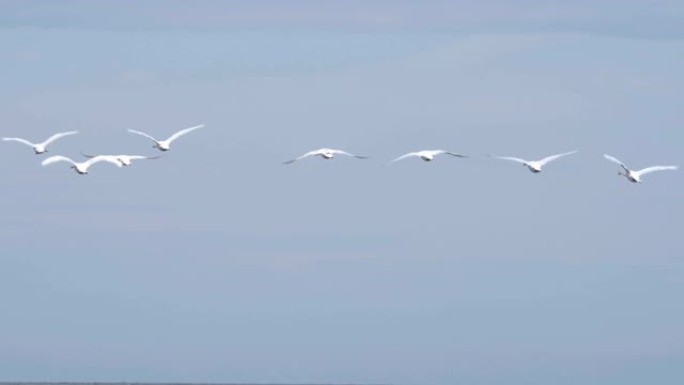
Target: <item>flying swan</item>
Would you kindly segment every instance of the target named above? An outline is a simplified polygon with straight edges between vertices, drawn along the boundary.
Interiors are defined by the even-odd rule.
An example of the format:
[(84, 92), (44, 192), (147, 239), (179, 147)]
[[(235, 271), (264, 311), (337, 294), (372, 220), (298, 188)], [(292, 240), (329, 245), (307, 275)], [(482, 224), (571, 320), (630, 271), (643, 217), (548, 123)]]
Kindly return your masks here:
[(409, 157), (419, 157), (423, 160), (427, 162), (434, 160), (437, 155), (445, 154), (450, 155), (456, 157), (463, 158), (467, 157), (467, 156), (443, 150), (425, 150), (423, 151), (413, 152), (405, 154), (391, 161), (390, 164)]
[(3, 141), (13, 141), (17, 142), (22, 143), (33, 148), (35, 154), (42, 154), (47, 152), (47, 146), (51, 143), (63, 137), (76, 134), (79, 132), (77, 131), (72, 131), (68, 132), (59, 133), (55, 134), (43, 142), (39, 143), (33, 143), (21, 138), (2, 138)]
[(621, 166), (624, 171), (619, 171), (618, 174), (626, 177), (630, 182), (637, 183), (642, 183), (641, 177), (646, 174), (658, 171), (671, 170), (677, 170), (679, 166), (654, 166), (642, 169), (643, 170), (631, 170), (625, 166), (625, 164), (616, 158), (610, 155), (604, 154), (604, 157), (608, 160), (617, 164)]
[(536, 173), (540, 173), (545, 165), (550, 162), (558, 159), (565, 156), (577, 153), (579, 151), (573, 151), (549, 156), (540, 160), (532, 161), (525, 160), (520, 158), (512, 157), (505, 157), (495, 156), (489, 155), (490, 157), (517, 162), (528, 168), (531, 172)]
[(165, 140), (158, 140), (151, 136), (143, 132), (137, 131), (132, 129), (128, 129), (129, 132), (146, 137), (154, 142), (153, 148), (157, 148), (161, 151), (168, 151), (170, 148), (170, 144), (175, 140), (184, 135), (197, 129), (202, 128), (204, 124), (199, 125), (195, 126), (184, 129), (177, 132), (167, 139)]
[(362, 156), (351, 154), (347, 152), (340, 150), (325, 148), (315, 150), (304, 154), (297, 158), (284, 162), (284, 164), (290, 164), (302, 159), (312, 156), (319, 156), (325, 159), (332, 159), (335, 155), (340, 154), (350, 156), (359, 159), (367, 159), (367, 156)]

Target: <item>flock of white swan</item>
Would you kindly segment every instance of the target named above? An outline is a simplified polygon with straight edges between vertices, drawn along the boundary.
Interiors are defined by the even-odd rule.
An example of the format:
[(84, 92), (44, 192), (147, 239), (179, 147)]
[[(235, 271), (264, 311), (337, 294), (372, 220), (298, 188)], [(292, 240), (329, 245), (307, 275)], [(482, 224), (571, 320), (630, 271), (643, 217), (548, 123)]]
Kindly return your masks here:
[[(106, 162), (114, 165), (118, 167), (130, 166), (134, 160), (149, 159), (156, 159), (160, 157), (156, 156), (128, 155), (90, 155), (82, 153), (82, 155), (88, 159), (82, 162), (77, 162), (68, 157), (59, 155), (52, 156), (43, 160), (41, 164), (44, 166), (60, 162), (65, 162), (71, 164), (71, 168), (76, 172), (83, 175), (88, 173), (89, 168), (97, 163)], [(129, 129), (129, 132), (146, 137), (154, 142), (153, 148), (157, 149), (164, 152), (170, 150), (171, 143), (180, 137), (190, 132), (205, 126), (202, 124), (181, 130), (177, 132), (165, 140), (158, 140), (151, 136), (143, 132)], [(68, 136), (75, 135), (79, 131), (71, 131), (56, 134), (44, 141), (39, 143), (33, 143), (27, 140), (20, 138), (2, 138), (3, 141), (12, 141), (21, 143), (33, 148), (35, 154), (43, 154), (48, 151), (47, 146), (59, 139)]]
[[(92, 155), (81, 153), (88, 160), (77, 162), (66, 156), (57, 155), (46, 158), (40, 163), (44, 166), (60, 162), (70, 163), (72, 169), (79, 174), (87, 174), (90, 167), (97, 163), (104, 162), (112, 164), (118, 167), (130, 166), (134, 160), (156, 159), (160, 156), (126, 155)], [(644, 175), (658, 171), (677, 170), (678, 166), (670, 165), (649, 167), (639, 170), (633, 170), (627, 167), (624, 163), (613, 156), (604, 154), (606, 159), (619, 165), (621, 169), (617, 174), (627, 178), (630, 182), (641, 183)], [(505, 156), (489, 156), (493, 158), (516, 162), (526, 167), (533, 173), (540, 173), (545, 165), (560, 158), (578, 153), (578, 150), (552, 155), (539, 160), (526, 160), (521, 158)], [(130, 129), (127, 131), (147, 138), (153, 141), (153, 147), (163, 152), (170, 150), (171, 143), (182, 136), (203, 127), (204, 123), (193, 127), (186, 128), (175, 133), (165, 140), (159, 140), (146, 133)], [(309, 157), (318, 156), (324, 159), (332, 159), (337, 155), (344, 155), (360, 159), (367, 159), (367, 156), (355, 155), (339, 149), (322, 148), (308, 152), (294, 159), (284, 162), (284, 164), (290, 164)], [(35, 154), (43, 154), (47, 152), (47, 146), (61, 138), (77, 134), (78, 130), (56, 134), (41, 143), (34, 143), (21, 138), (2, 138), (3, 141), (12, 141), (21, 143), (33, 148)], [(432, 161), (439, 155), (448, 155), (464, 159), (466, 155), (443, 150), (425, 150), (404, 154), (388, 163), (390, 164), (407, 158), (416, 157), (428, 162)]]

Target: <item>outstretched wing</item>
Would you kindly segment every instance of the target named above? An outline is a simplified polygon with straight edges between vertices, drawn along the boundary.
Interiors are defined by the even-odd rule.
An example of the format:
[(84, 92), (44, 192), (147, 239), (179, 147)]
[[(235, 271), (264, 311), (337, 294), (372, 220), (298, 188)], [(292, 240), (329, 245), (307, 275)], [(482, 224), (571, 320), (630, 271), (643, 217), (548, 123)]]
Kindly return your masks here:
[(158, 158), (162, 157), (162, 155), (156, 156), (151, 156), (133, 155), (127, 155), (125, 156), (132, 160), (144, 160), (142, 159), (149, 160), (158, 159)]
[(22, 143), (28, 146), (33, 147), (36, 145), (24, 139), (20, 138), (2, 138), (3, 141), (13, 141), (17, 142)]
[(143, 132), (131, 129), (128, 129), (128, 132), (143, 136), (155, 142), (158, 142), (158, 140), (151, 136)]
[(178, 138), (188, 133), (203, 127), (204, 125), (205, 124), (201, 124), (196, 126), (195, 126), (184, 129), (177, 132), (167, 139), (167, 142), (171, 143), (172, 142)]
[(61, 162), (67, 162), (73, 165), (77, 164), (75, 162), (69, 158), (64, 156), (56, 155), (57, 156), (52, 156), (45, 159), (41, 162), (41, 166), (46, 166), (54, 163)]
[(283, 162), (283, 164), (287, 164), (285, 165), (291, 164), (297, 161), (305, 158), (310, 156), (317, 155), (322, 152), (320, 151), (322, 150), (314, 150), (309, 152), (308, 152), (294, 159)]
[(100, 156), (95, 156), (89, 159), (85, 162), (88, 168), (89, 167), (100, 162), (107, 162), (116, 165), (117, 167), (121, 167), (123, 166), (121, 162), (114, 156), (108, 155), (98, 155)]
[(630, 171), (624, 163), (618, 159), (610, 155), (607, 154), (603, 154), (604, 158), (621, 166), (625, 172), (629, 172)]
[(447, 151), (442, 151), (443, 154), (451, 155), (452, 156), (462, 158), (467, 158), (467, 156), (465, 155), (455, 153)]
[(421, 156), (416, 152), (411, 152), (413, 153), (408, 153), (401, 156), (388, 163), (391, 164), (398, 161), (409, 157), (416, 156)]
[(353, 157), (359, 159), (366, 159), (370, 157), (366, 156), (355, 155), (342, 150), (330, 150), (335, 154), (341, 154)]
[(55, 141), (63, 137), (73, 135), (78, 133), (78, 131), (72, 131), (68, 132), (58, 133), (45, 140), (43, 143), (40, 143), (44, 146), (46, 146)]
[(559, 159), (559, 158), (574, 154), (578, 152), (579, 151), (572, 151), (564, 153), (549, 156), (538, 161), (539, 165), (544, 165), (552, 161)]
[(505, 160), (512, 161), (519, 163), (526, 164), (528, 163), (528, 161), (520, 158), (503, 156), (498, 156), (488, 155), (488, 156), (493, 158)]
[(668, 165), (670, 166), (654, 166), (642, 169), (635, 172), (636, 173), (640, 176), (650, 173), (658, 171), (673, 170), (677, 170), (679, 166)]

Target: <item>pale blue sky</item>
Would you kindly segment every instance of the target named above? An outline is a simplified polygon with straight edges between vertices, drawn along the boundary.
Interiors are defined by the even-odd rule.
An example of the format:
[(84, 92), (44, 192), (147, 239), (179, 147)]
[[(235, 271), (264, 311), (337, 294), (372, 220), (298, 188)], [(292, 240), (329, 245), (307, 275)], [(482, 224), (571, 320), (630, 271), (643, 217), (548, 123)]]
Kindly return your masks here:
[[(114, 3), (31, 1), (0, 4), (3, 80), (0, 95), (1, 136), (46, 137), (56, 131), (79, 129), (83, 133), (56, 143), (49, 153), (77, 156), (79, 151), (153, 154), (150, 143), (124, 131), (130, 127), (161, 136), (204, 121), (206, 127), (179, 140), (165, 158), (120, 170), (100, 164), (82, 178), (64, 166), (39, 167), (40, 157), (17, 143), (0, 143), (3, 198), (0, 221), (0, 380), (389, 383), (404, 384), (680, 384), (684, 379), (684, 341), (683, 178), (681, 172), (648, 175), (643, 185), (630, 185), (600, 154), (609, 152), (637, 168), (660, 163), (682, 165), (684, 64), (684, 7), (674, 2), (516, 2), (387, 2), (244, 2), (170, 2)], [(486, 153), (534, 158), (576, 149), (582, 153), (551, 164), (537, 176), (517, 165), (485, 158)], [(372, 156), (368, 161), (312, 159), (286, 167), (280, 162), (323, 145)], [(384, 164), (406, 151), (439, 147), (469, 154), (472, 158)]]

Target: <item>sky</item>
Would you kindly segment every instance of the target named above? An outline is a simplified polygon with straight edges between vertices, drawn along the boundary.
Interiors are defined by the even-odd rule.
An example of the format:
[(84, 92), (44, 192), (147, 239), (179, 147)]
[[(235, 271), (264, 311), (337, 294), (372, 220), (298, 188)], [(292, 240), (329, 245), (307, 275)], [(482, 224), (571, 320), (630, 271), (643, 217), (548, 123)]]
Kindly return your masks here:
[[(645, 176), (643, 184), (630, 184), (602, 154), (610, 153), (636, 169), (657, 164), (683, 165), (684, 5), (674, 1), (318, 1), (147, 1), (137, 2), (34, 1), (0, 2), (1, 134), (39, 141), (58, 131), (79, 130), (80, 134), (55, 142), (43, 156), (20, 144), (0, 142), (2, 201), (0, 205), (0, 381), (96, 381), (444, 384), (680, 384), (684, 379), (684, 318), (683, 173), (665, 172)], [(202, 122), (205, 127), (179, 139), (165, 156), (122, 169), (98, 163), (83, 177), (62, 164), (40, 167), (45, 155), (79, 156), (79, 152), (157, 155), (147, 139), (125, 132), (134, 128), (161, 137)], [(551, 163), (538, 175), (515, 164), (488, 158), (487, 153), (535, 159), (575, 149), (581, 153)], [(429, 164), (413, 158), (387, 166), (387, 162), (405, 152), (438, 148), (468, 154), (469, 159), (441, 158)], [(285, 167), (282, 162), (319, 147), (339, 148), (371, 158), (308, 159)]]

